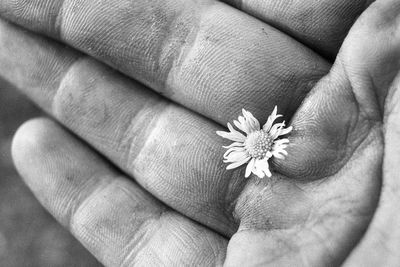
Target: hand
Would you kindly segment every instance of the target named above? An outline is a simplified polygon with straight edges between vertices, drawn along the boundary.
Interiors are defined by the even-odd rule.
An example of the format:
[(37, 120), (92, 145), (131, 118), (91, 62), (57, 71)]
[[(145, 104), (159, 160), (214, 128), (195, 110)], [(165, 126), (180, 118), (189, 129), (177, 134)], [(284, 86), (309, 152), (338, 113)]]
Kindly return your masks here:
[[(358, 139), (349, 134), (348, 146), (330, 148), (343, 156), (338, 158), (328, 158), (323, 166), (319, 157), (325, 156), (324, 146), (339, 144), (346, 128), (327, 127), (333, 124), (351, 123), (360, 116), (352, 112), (359, 104), (349, 100), (349, 119), (335, 117), (343, 107), (343, 97), (356, 91), (342, 71), (357, 64), (344, 67), (339, 61), (328, 76), (320, 82), (292, 121), (296, 129), (287, 161), (275, 163), (277, 172), (274, 180), (256, 184), (254, 180), (244, 181), (242, 171), (232, 172), (224, 171), (220, 160), (221, 152), (219, 140), (213, 136), (218, 127), (207, 120), (163, 100), (90, 59), (82, 59), (71, 68), (69, 64), (80, 55), (33, 36), (26, 36), (11, 26), (3, 25), (2, 30), (7, 32), (8, 40), (30, 40), (29, 46), (14, 48), (1, 44), (8, 49), (18, 49), (19, 55), (30, 55), (28, 48), (42, 53), (24, 60), (38, 62), (40, 58), (53, 63), (47, 71), (34, 69), (35, 64), (20, 64), (7, 51), (0, 56), (20, 69), (20, 73), (3, 67), (1, 75), (15, 81), (20, 81), (19, 87), (27, 92), (41, 105), (94, 146), (127, 172), (132, 173), (138, 182), (172, 207), (229, 237), (237, 222), (230, 213), (233, 208), (240, 223), (240, 232), (234, 235), (228, 249), (227, 262), (297, 260), (303, 254), (311, 263), (320, 264), (341, 262), (367, 225), (379, 190), (379, 166), (381, 149), (380, 138), (365, 147), (358, 145), (357, 141), (368, 140), (380, 131), (363, 121), (355, 124), (348, 133), (368, 127), (368, 133)], [(17, 135), (14, 148), (17, 166), (42, 203), (54, 213), (57, 218), (72, 228), (72, 232), (104, 262), (110, 265), (144, 259), (140, 256), (151, 251), (155, 255), (144, 260), (169, 260), (158, 253), (165, 252), (167, 256), (176, 255), (173, 251), (185, 249), (185, 253), (173, 260), (191, 262), (207, 260), (219, 262), (224, 258), (226, 239), (166, 208), (134, 184), (121, 178), (113, 179), (119, 174), (72, 137), (52, 123), (37, 121), (26, 125)], [(376, 160), (365, 166), (374, 171), (360, 181), (348, 173), (361, 174), (349, 164), (369, 149), (376, 151)], [(149, 122), (157, 122), (157, 127), (134, 127), (136, 121), (144, 120), (149, 113), (161, 116)], [(142, 233), (152, 233), (154, 228), (159, 228), (152, 237), (138, 242), (131, 241), (148, 235), (134, 235), (139, 228)], [(309, 113), (310, 106), (328, 105), (327, 113)], [(63, 81), (53, 103), (54, 87), (61, 76)], [(179, 151), (188, 152), (184, 157), (171, 159), (162, 156), (171, 154), (177, 156)], [(139, 133), (134, 137), (146, 136), (151, 133), (149, 141), (133, 140), (132, 133)], [(366, 121), (375, 121), (377, 108), (371, 110)], [(166, 249), (161, 242), (166, 234), (172, 235)], [(332, 97), (328, 99), (323, 92), (332, 87)], [(322, 246), (330, 234), (335, 236), (328, 239), (332, 248)], [(299, 149), (308, 162), (299, 162)], [(139, 253), (133, 252), (137, 244), (144, 245)], [(15, 78), (22, 73), (27, 74), (24, 81)], [(124, 127), (117, 123), (127, 121), (132, 124)], [(340, 170), (334, 179), (326, 176)], [(176, 114), (183, 120), (174, 125)], [(305, 143), (297, 141), (305, 134)], [(137, 109), (141, 110), (136, 119), (129, 120), (138, 113)], [(182, 173), (186, 168), (195, 172)], [(338, 142), (332, 142), (331, 137), (337, 137)], [(343, 195), (348, 189), (353, 195)], [(265, 101), (266, 105), (273, 106), (273, 102)], [(125, 147), (133, 143), (132, 150)], [(138, 214), (138, 218), (132, 218), (131, 214)], [(381, 16), (378, 10), (373, 16)], [(62, 75), (69, 67), (67, 76)], [(140, 151), (132, 154), (138, 146)], [(315, 129), (314, 122), (321, 126)], [(18, 145), (24, 147), (23, 154)], [(88, 73), (92, 80), (87, 82)], [(101, 93), (97, 100), (92, 98)], [(39, 90), (33, 90), (35, 83)], [(368, 154), (367, 160), (374, 159)]]

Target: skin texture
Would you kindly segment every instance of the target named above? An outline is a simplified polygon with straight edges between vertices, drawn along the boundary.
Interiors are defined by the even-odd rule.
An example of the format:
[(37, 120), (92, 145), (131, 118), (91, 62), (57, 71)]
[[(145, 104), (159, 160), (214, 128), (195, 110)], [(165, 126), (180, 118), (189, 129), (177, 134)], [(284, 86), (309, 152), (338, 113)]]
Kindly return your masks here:
[(298, 0), (277, 1), (269, 0), (225, 0), (223, 1), (242, 10), (247, 13), (264, 21), (298, 40), (319, 53), (329, 59), (334, 59), (344, 39), (355, 20), (373, 1), (369, 0), (339, 0), (335, 1), (325, 0), (310, 0), (306, 1)]
[(211, 119), (224, 125), (237, 116), (237, 112), (243, 107), (251, 108), (254, 115), (261, 119), (266, 120), (275, 103), (279, 103), (287, 115), (292, 115), (306, 94), (320, 78), (328, 72), (330, 66), (326, 61), (298, 42), (270, 26), (227, 5), (214, 0), (181, 0), (155, 1), (141, 0), (134, 3), (130, 0), (116, 1), (87, 1), (59, 0), (9, 1), (0, 2), (0, 15), (16, 23), (35, 31), (60, 40), (106, 63), (170, 99)]
[[(399, 41), (396, 32), (399, 5), (396, 0), (375, 2), (360, 18), (347, 37), (331, 71), (315, 85), (291, 120), (295, 130), (290, 136), (289, 155), (285, 161), (274, 161), (274, 174), (271, 180), (243, 179), (243, 169), (225, 171), (220, 159), (222, 141), (214, 133), (227, 118), (216, 115), (205, 117), (177, 96), (171, 99), (194, 110), (189, 110), (153, 93), (146, 88), (97, 61), (47, 39), (23, 31), (17, 27), (1, 21), (0, 42), (1, 76), (11, 82), (98, 152), (94, 151), (56, 124), (47, 120), (38, 120), (27, 123), (15, 136), (13, 153), (17, 167), (29, 186), (43, 204), (87, 246), (92, 253), (107, 265), (143, 265), (157, 262), (194, 264), (259, 265), (290, 265), (333, 266), (344, 262), (350, 266), (387, 263), (399, 262), (395, 254), (388, 253), (396, 248), (399, 239), (383, 239), (379, 234), (393, 228), (388, 227), (394, 206), (390, 199), (396, 198), (396, 148), (386, 148), (398, 139), (396, 97)], [(164, 234), (152, 244), (143, 232), (153, 226), (147, 219), (163, 225), (181, 226), (168, 231), (181, 238), (169, 238)], [(4, 4), (2, 13), (23, 25), (23, 20)], [(157, 201), (134, 182), (127, 179), (112, 165), (116, 166), (162, 202)], [(380, 254), (369, 254), (381, 241), (388, 244)], [(171, 240), (167, 246), (175, 252), (161, 254), (164, 240)], [(288, 102), (266, 102), (267, 107), (276, 104), (286, 110)], [(192, 244), (185, 253), (181, 254), (182, 244)], [(370, 227), (362, 239), (376, 208), (376, 212)], [(100, 153), (112, 163), (107, 163), (95, 153)], [(140, 258), (141, 253), (147, 255), (152, 248), (149, 258)], [(137, 242), (136, 233), (145, 240)], [(52, 37), (52, 26), (46, 34)], [(255, 112), (268, 113), (266, 108)], [(306, 50), (298, 46), (300, 54)], [(139, 229), (142, 224), (151, 226)]]

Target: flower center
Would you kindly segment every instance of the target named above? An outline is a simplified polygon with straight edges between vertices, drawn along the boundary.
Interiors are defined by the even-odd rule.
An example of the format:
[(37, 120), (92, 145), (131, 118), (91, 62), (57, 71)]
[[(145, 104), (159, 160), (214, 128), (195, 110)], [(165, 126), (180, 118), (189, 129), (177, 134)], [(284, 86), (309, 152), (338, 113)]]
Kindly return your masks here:
[(262, 130), (258, 131), (256, 131), (249, 134), (245, 142), (245, 147), (249, 155), (254, 158), (261, 159), (265, 158), (267, 152), (272, 151), (272, 148), (274, 141), (268, 133)]

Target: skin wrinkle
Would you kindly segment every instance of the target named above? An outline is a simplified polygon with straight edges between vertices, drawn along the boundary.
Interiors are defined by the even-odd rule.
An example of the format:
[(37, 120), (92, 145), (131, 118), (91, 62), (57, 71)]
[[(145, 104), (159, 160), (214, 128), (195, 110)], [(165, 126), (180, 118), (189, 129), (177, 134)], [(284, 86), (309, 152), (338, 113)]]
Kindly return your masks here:
[[(145, 218), (145, 221), (140, 225), (139, 230), (136, 231), (135, 235), (138, 235), (140, 232), (139, 236), (131, 239), (129, 243), (126, 246), (126, 255), (122, 256), (122, 261), (120, 266), (131, 266), (128, 262), (134, 262), (134, 259), (139, 252), (144, 250), (146, 246), (148, 246), (152, 241), (157, 233), (156, 229), (160, 229), (161, 222), (163, 216), (169, 212), (167, 208), (163, 204), (159, 203), (162, 208), (160, 209), (159, 213), (156, 213), (150, 216)], [(119, 186), (120, 190), (125, 192), (128, 197), (131, 197), (125, 186)], [(143, 206), (143, 212), (147, 211), (146, 210), (146, 206)], [(133, 197), (131, 201), (136, 201)]]
[[(125, 233), (120, 232), (124, 226), (135, 230), (127, 236), (121, 236), (122, 239), (129, 240), (133, 240), (137, 238), (141, 239), (141, 241), (145, 245), (155, 233), (158, 228), (156, 225), (152, 228), (153, 223), (157, 224), (160, 219), (160, 212), (157, 208), (154, 213), (146, 214), (151, 205), (146, 205), (146, 208), (143, 209), (145, 217), (140, 217), (140, 213), (134, 212), (135, 216), (131, 219), (127, 218), (117, 218), (122, 215), (118, 211), (114, 214), (108, 214), (107, 210), (111, 208), (108, 205), (104, 206), (104, 202), (109, 202), (108, 198), (113, 199), (117, 196), (117, 198), (122, 200), (122, 197), (117, 194), (110, 195), (110, 193), (115, 191), (115, 189), (121, 188), (118, 184), (118, 180), (116, 180), (107, 187), (102, 190), (103, 194), (100, 192), (92, 198), (85, 202), (77, 212), (71, 228), (73, 233), (78, 236), (82, 236), (86, 232), (90, 232), (95, 229), (97, 229), (92, 234), (82, 241), (87, 244), (90, 244), (92, 239), (103, 233), (107, 235), (106, 240), (114, 236), (119, 240), (118, 236)], [(126, 246), (124, 248), (116, 247), (112, 250), (118, 251), (120, 255), (121, 261), (124, 257), (123, 254), (133, 249), (132, 247)], [(91, 246), (92, 251), (94, 249), (95, 255), (103, 255), (107, 256), (112, 251), (108, 252), (100, 250), (96, 251), (96, 247)], [(107, 217), (103, 218), (103, 212), (107, 212)], [(87, 214), (93, 214), (91, 218), (87, 218)], [(128, 211), (132, 208), (128, 204), (127, 211)], [(125, 195), (125, 197), (131, 198), (133, 196)], [(94, 211), (96, 211), (97, 216), (93, 216)], [(82, 225), (87, 225), (87, 228), (82, 228)], [(120, 265), (120, 262), (115, 262), (114, 264)], [(95, 225), (90, 222), (95, 220)], [(135, 202), (131, 202), (135, 205), (134, 209), (136, 209)], [(114, 215), (119, 216), (116, 218), (112, 217)]]
[[(175, 249), (171, 251), (166, 248), (166, 252), (163, 251), (159, 256), (165, 256), (164, 262), (159, 261), (157, 265), (166, 265), (175, 264), (186, 266), (187, 264), (182, 258), (193, 256), (189, 254), (194, 254), (197, 261), (192, 263), (190, 266), (203, 266), (205, 265), (204, 261), (213, 261), (220, 264), (225, 257), (225, 249), (221, 249), (221, 243), (215, 242), (211, 247), (209, 240), (212, 236), (206, 231), (193, 225), (184, 229), (178, 225), (179, 219), (170, 213), (164, 213), (160, 220), (160, 224), (159, 229), (169, 229), (169, 231), (159, 231), (151, 240), (147, 250), (142, 251), (134, 257), (140, 262), (142, 258), (148, 258), (148, 254), (152, 254), (152, 250), (157, 249), (157, 246), (165, 246), (170, 247), (170, 243), (173, 242), (176, 244)], [(215, 255), (222, 255), (218, 258), (206, 257), (201, 257), (202, 253)], [(176, 256), (181, 259), (179, 262), (172, 262)], [(193, 250), (188, 254), (188, 248), (193, 248)], [(194, 244), (198, 243), (200, 241), (203, 246)], [(137, 262), (131, 260), (132, 263)], [(182, 254), (187, 256), (182, 257)], [(207, 253), (203, 250), (209, 251)], [(151, 243), (154, 243), (154, 247)]]
[[(92, 213), (86, 211), (92, 209), (90, 206), (91, 203), (96, 201), (99, 196), (103, 196), (103, 192), (108, 192), (114, 187), (120, 189), (121, 192), (127, 194), (125, 195), (133, 200), (135, 200), (128, 194), (125, 193), (129, 192), (125, 189), (121, 190), (123, 188), (120, 184), (122, 180), (117, 176), (110, 176), (103, 181), (106, 183), (101, 183), (97, 184), (93, 191), (86, 195), (86, 197), (81, 200), (71, 212), (70, 222), (68, 226), (73, 232), (76, 227), (80, 228), (81, 226), (80, 222), (81, 220), (79, 216), (88, 216), (86, 215)], [(139, 225), (146, 224), (147, 220), (152, 219), (159, 220), (161, 215), (165, 207), (160, 209), (160, 211), (150, 215), (145, 213), (146, 217), (140, 217), (145, 220)], [(135, 217), (137, 218), (138, 214), (140, 214), (141, 210), (135, 208)], [(113, 227), (108, 223), (97, 223), (111, 228)], [(146, 208), (142, 208), (142, 211), (146, 211)], [(109, 222), (113, 221), (111, 217)], [(124, 186), (127, 186), (126, 182)], [(150, 201), (150, 198), (147, 199)]]
[[(152, 131), (157, 128), (157, 124), (163, 114), (170, 104), (162, 99), (160, 99), (155, 103), (151, 102), (144, 105), (136, 115), (132, 118), (130, 123), (126, 130), (123, 130), (123, 138), (116, 142), (122, 147), (119, 150), (122, 156), (121, 160), (125, 162), (125, 166), (129, 169), (135, 171), (139, 171), (133, 164), (138, 155), (140, 154), (147, 141), (150, 137), (152, 135)], [(123, 144), (126, 143), (128, 148), (124, 153)], [(142, 146), (138, 148), (138, 144), (142, 144)], [(143, 125), (147, 125), (144, 128)]]
[[(109, 186), (109, 177), (104, 177), (106, 178), (101, 179), (101, 181), (97, 181), (96, 187), (92, 190), (88, 192), (89, 186), (93, 186), (93, 184), (89, 184), (88, 186), (84, 187), (82, 187), (82, 191), (80, 192), (85, 192), (85, 195), (80, 195), (83, 193), (81, 193), (75, 197), (72, 201), (72, 198), (70, 202), (72, 205), (75, 201), (75, 205), (73, 207), (69, 206), (70, 207), (66, 210), (68, 211), (68, 215), (64, 217), (61, 216), (57, 218), (62, 223), (65, 228), (72, 230), (71, 226), (73, 225), (74, 217), (75, 216), (77, 212), (84, 203), (94, 195), (98, 193), (108, 186)], [(91, 177), (87, 179), (92, 181), (94, 182), (98, 179), (97, 174), (96, 174)], [(79, 196), (80, 201), (77, 201), (77, 200)]]
[[(18, 63), (10, 61), (7, 57), (3, 56), (0, 58), (3, 63), (1, 70), (3, 79), (10, 81), (13, 80), (13, 84), (17, 87), (30, 87), (32, 90), (26, 90), (24, 93), (35, 100), (44, 110), (49, 111), (51, 108), (48, 101), (54, 97), (54, 92), (53, 88), (57, 88), (59, 84), (59, 79), (74, 61), (78, 60), (82, 54), (75, 52), (75, 53), (68, 48), (57, 44), (49, 47), (45, 52), (41, 49), (41, 45), (46, 46), (48, 40), (44, 39), (34, 40), (26, 38), (21, 38), (15, 31), (11, 30), (14, 26), (7, 22), (0, 20), (0, 35), (1, 45), (3, 49), (7, 49), (8, 53), (22, 56), (25, 63), (23, 67)], [(28, 48), (33, 54), (22, 53), (11, 39)], [(37, 98), (33, 92), (37, 90), (41, 90), (41, 96)]]
[[(106, 68), (100, 68), (94, 64), (93, 60), (87, 57), (75, 62), (64, 75), (53, 100), (53, 113), (64, 123), (71, 126), (75, 129), (77, 121), (73, 120), (72, 114), (77, 117), (86, 118), (89, 128), (94, 129), (105, 125), (111, 123), (115, 118), (111, 115), (113, 111), (109, 109), (109, 103), (102, 101), (96, 103), (94, 99), (100, 99), (102, 95), (96, 96), (100, 93), (98, 85), (115, 72)], [(127, 121), (126, 126), (116, 128), (116, 133), (121, 133), (121, 137), (116, 136), (112, 141), (118, 146), (115, 153), (119, 154), (118, 158), (126, 163), (127, 168), (131, 167), (134, 160), (140, 153), (145, 144), (144, 140), (148, 138), (155, 127), (157, 121), (169, 104), (161, 98), (157, 97), (154, 99), (148, 99), (139, 106), (136, 112), (131, 115), (124, 111), (121, 116), (126, 115), (131, 118), (124, 120)], [(96, 80), (85, 80), (88, 70), (103, 73), (98, 75)], [(115, 90), (117, 90), (119, 84), (124, 84), (127, 82), (122, 79), (118, 84), (114, 84)], [(144, 91), (146, 96), (153, 94)], [(79, 133), (83, 129), (77, 129)]]
[[(145, 66), (150, 63), (152, 65), (151, 70), (152, 73), (158, 73), (157, 80), (150, 79), (138, 79), (142, 82), (153, 87), (157, 88), (160, 93), (171, 95), (171, 92), (164, 91), (168, 88), (167, 78), (172, 68), (178, 68), (180, 59), (185, 54), (185, 50), (190, 49), (192, 43), (198, 31), (198, 26), (193, 23), (199, 20), (193, 15), (198, 15), (202, 6), (211, 3), (211, 1), (201, 1), (205, 3), (199, 4), (196, 2), (195, 6), (188, 8), (189, 6), (186, 0), (183, 5), (176, 10), (174, 17), (170, 18), (165, 14), (165, 11), (156, 4), (152, 5), (150, 3), (142, 8), (151, 8), (152, 14), (146, 23), (158, 25), (154, 28), (161, 27), (157, 30), (153, 30), (157, 35), (161, 33), (156, 50), (152, 52), (151, 62), (145, 62)], [(68, 2), (63, 11), (65, 19), (60, 31), (60, 35), (63, 40), (73, 40), (81, 44), (95, 44), (98, 38), (95, 34), (98, 31), (94, 30), (93, 36), (85, 37), (87, 40), (74, 40), (74, 37), (77, 33), (72, 29), (68, 28), (75, 24), (72, 22), (67, 22), (72, 13), (70, 9), (75, 8), (77, 12), (81, 12), (82, 7), (87, 8), (83, 3), (81, 8), (76, 8), (74, 0), (63, 0)], [(121, 10), (126, 10), (126, 14), (122, 13), (117, 19), (128, 22), (131, 18), (130, 10), (136, 11), (135, 3), (131, 2), (127, 8), (117, 7)], [(119, 62), (114, 62), (113, 57), (106, 54), (98, 54), (105, 57), (107, 62), (113, 65)], [(101, 53), (101, 47), (88, 49), (90, 53)], [(125, 34), (121, 33), (121, 35), (131, 36), (131, 31)], [(111, 18), (105, 18), (110, 20), (110, 25), (114, 23)], [(127, 51), (127, 55), (134, 54), (134, 52)], [(135, 15), (143, 16), (139, 13)], [(89, 41), (91, 37), (94, 41)], [(137, 37), (133, 35), (132, 39)], [(193, 4), (193, 0), (189, 3)], [(103, 10), (105, 12), (110, 10)]]
[(298, 186), (282, 177), (278, 177), (268, 181), (257, 181), (253, 179), (248, 180), (236, 203), (234, 212), (240, 220), (240, 224), (239, 231), (245, 229), (263, 229), (269, 231), (279, 229), (287, 229), (305, 222), (309, 215), (309, 211), (312, 207), (310, 200)]
[[(169, 48), (169, 50), (176, 50), (176, 53), (166, 53), (170, 55), (163, 57), (159, 64), (163, 65), (164, 61), (169, 61), (170, 63), (168, 66), (169, 71), (166, 71), (166, 76), (164, 86), (164, 90), (168, 90), (168, 95), (172, 96), (174, 93), (171, 87), (174, 82), (175, 77), (174, 77), (173, 73), (177, 72), (182, 66), (182, 64), (186, 57), (190, 52), (193, 47), (199, 31), (199, 23), (192, 25), (187, 21), (200, 21), (201, 14), (207, 11), (205, 5), (201, 7), (195, 8), (196, 12), (192, 11), (185, 21), (183, 18), (179, 19), (178, 20), (179, 16), (176, 17), (173, 26), (175, 23), (175, 35), (179, 36), (184, 35), (180, 38), (177, 38), (178, 40), (174, 42), (175, 37), (172, 33), (169, 38), (165, 40), (163, 45), (160, 48), (171, 46), (171, 43), (176, 43), (176, 44), (173, 48)], [(161, 88), (161, 95), (165, 92)], [(189, 28), (186, 28), (188, 24), (190, 25)], [(182, 28), (184, 30), (178, 30)], [(183, 31), (183, 34), (179, 33)], [(163, 58), (169, 58), (167, 60)], [(182, 17), (185, 15), (181, 14)]]
[[(186, 212), (192, 216), (199, 217), (194, 214), (202, 214), (203, 210), (208, 216), (208, 220), (214, 221), (213, 218), (226, 228), (228, 235), (234, 232), (236, 227), (232, 221), (230, 214), (225, 214), (224, 205), (223, 201), (225, 193), (222, 193), (226, 187), (225, 179), (221, 179), (221, 184), (217, 182), (217, 173), (222, 171), (217, 166), (222, 164), (214, 164), (203, 170), (204, 162), (203, 158), (209, 154), (203, 155), (205, 150), (209, 150), (214, 146), (214, 142), (208, 143), (204, 146), (198, 146), (200, 152), (193, 151), (181, 159), (177, 162), (168, 163), (170, 160), (168, 154), (173, 152), (180, 154), (176, 145), (166, 148), (160, 147), (157, 140), (162, 136), (166, 140), (176, 140), (182, 144), (186, 144), (189, 132), (197, 132), (190, 130), (194, 127), (186, 123), (191, 120), (184, 116), (176, 122), (183, 122), (176, 125), (169, 119), (181, 114), (180, 109), (176, 110), (176, 107), (169, 106), (169, 110), (166, 110), (159, 121), (159, 125), (157, 131), (153, 131), (153, 136), (148, 136), (147, 141), (140, 157), (136, 159), (133, 165), (138, 166), (144, 170), (142, 171), (138, 170), (133, 172), (134, 176), (138, 178), (141, 184), (151, 192), (163, 199), (176, 208), (180, 205), (182, 199), (191, 198), (192, 205), (185, 208)], [(168, 129), (177, 128), (181, 129), (181, 134), (178, 140), (174, 138), (176, 134)], [(172, 166), (170, 165), (179, 166), (175, 172), (164, 168), (167, 166)], [(197, 188), (195, 181), (205, 180)], [(165, 163), (161, 165), (156, 163), (162, 158)], [(191, 175), (185, 177), (180, 172), (182, 171)], [(196, 168), (201, 168), (202, 172), (195, 172)], [(196, 122), (197, 127), (205, 129)], [(203, 139), (202, 133), (198, 139)], [(168, 177), (178, 177), (172, 180)], [(210, 188), (210, 191), (206, 191), (205, 188)], [(149, 177), (147, 180), (142, 177)], [(144, 166), (143, 162), (148, 162)], [(213, 212), (218, 209), (218, 213)], [(204, 190), (205, 194), (200, 193)]]

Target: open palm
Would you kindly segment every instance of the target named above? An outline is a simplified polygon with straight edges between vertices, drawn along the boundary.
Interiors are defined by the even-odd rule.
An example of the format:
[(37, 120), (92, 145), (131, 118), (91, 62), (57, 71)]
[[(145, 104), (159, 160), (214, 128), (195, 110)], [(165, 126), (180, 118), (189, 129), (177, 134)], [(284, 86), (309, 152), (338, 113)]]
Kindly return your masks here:
[[(14, 160), (22, 176), (44, 206), (62, 223), (105, 265), (328, 265), (342, 264), (360, 240), (366, 230), (378, 203), (381, 189), (382, 163), (391, 155), (383, 145), (397, 107), (395, 102), (384, 105), (388, 94), (395, 100), (399, 37), (396, 36), (396, 15), (400, 13), (398, 1), (377, 1), (360, 18), (347, 37), (333, 67), (296, 41), (269, 26), (217, 1), (138, 1), (141, 4), (131, 5), (131, 0), (112, 5), (105, 1), (32, 1), (17, 7), (12, 0), (0, 3), (0, 14), (31, 30), (57, 38), (140, 81), (142, 85), (73, 49), (24, 31), (10, 24), (0, 22), (0, 76), (9, 80), (77, 136), (48, 119), (31, 120), (18, 131), (13, 147)], [(244, 179), (244, 169), (230, 170), (222, 162), (223, 142), (214, 132), (236, 117), (243, 106), (264, 121), (276, 103), (282, 112), (291, 117), (293, 129), (286, 159), (273, 161), (273, 177)], [(349, 264), (358, 264), (376, 240), (372, 229), (354, 253), (348, 259)], [(315, 49), (334, 55), (335, 47), (325, 47), (323, 42)], [(397, 164), (388, 164), (382, 180)], [(307, 92), (312, 90), (297, 111), (297, 109)], [(385, 140), (386, 147), (397, 139)], [(291, 33), (300, 39), (307, 35)], [(146, 86), (161, 94), (152, 93)]]

